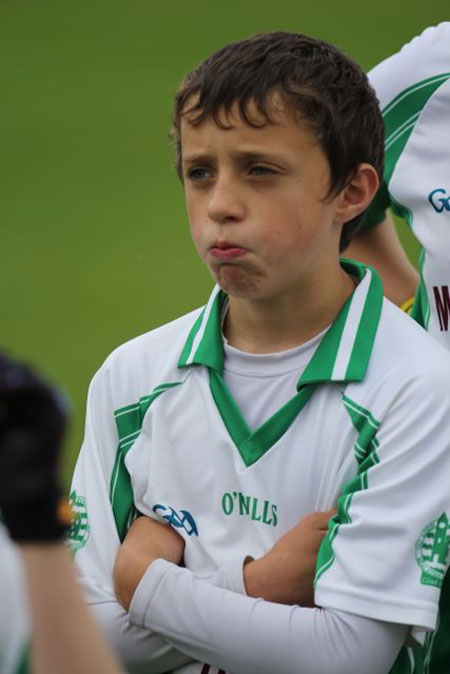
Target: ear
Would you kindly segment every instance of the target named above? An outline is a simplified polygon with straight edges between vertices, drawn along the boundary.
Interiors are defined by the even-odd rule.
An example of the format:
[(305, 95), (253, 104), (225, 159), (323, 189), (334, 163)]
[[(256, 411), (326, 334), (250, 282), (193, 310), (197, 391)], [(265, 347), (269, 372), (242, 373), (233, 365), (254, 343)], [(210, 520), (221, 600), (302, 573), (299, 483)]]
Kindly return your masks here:
[(378, 175), (374, 167), (368, 163), (361, 163), (358, 167), (356, 174), (353, 178), (343, 189), (337, 197), (337, 206), (335, 216), (335, 224), (344, 224), (358, 215), (366, 209), (374, 197), (379, 187), (379, 180)]

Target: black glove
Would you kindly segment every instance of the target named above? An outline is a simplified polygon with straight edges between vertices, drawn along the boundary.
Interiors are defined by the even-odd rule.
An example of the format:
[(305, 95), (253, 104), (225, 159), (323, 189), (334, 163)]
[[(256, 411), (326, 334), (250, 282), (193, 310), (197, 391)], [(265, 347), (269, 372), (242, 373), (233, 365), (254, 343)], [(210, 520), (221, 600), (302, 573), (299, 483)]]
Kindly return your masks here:
[(69, 522), (61, 507), (61, 491), (58, 478), (58, 464), (65, 426), (65, 413), (58, 394), (29, 368), (13, 362), (4, 355), (0, 354), (0, 506), (1, 516), (13, 539), (19, 542), (44, 541), (54, 541), (62, 537)]

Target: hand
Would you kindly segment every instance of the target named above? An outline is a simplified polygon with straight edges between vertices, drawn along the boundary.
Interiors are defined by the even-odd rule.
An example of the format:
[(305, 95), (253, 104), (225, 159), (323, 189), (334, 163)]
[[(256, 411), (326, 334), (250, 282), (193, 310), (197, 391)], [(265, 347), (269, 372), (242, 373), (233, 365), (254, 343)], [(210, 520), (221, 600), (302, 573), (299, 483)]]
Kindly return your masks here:
[(269, 551), (261, 558), (246, 562), (244, 569), (244, 582), (248, 596), (259, 597), (274, 602), (307, 607), (314, 606), (314, 597), (313, 582), (318, 551), (327, 529), (329, 519), (338, 511), (334, 509), (329, 511), (313, 513), (305, 517), (294, 527), (279, 539)]
[(58, 512), (60, 493), (58, 474), (58, 461), (60, 457), (65, 425), (65, 414), (59, 394), (30, 369), (14, 362), (0, 353), (0, 505), (5, 523), (13, 539), (20, 542), (33, 541), (48, 541), (60, 538), (65, 530)]
[(128, 610), (137, 587), (148, 566), (157, 558), (161, 558), (178, 565), (182, 560), (184, 549), (184, 541), (170, 525), (162, 524), (149, 517), (141, 516), (132, 524), (122, 545), (117, 555), (113, 572), (115, 593), (118, 600), (126, 610)]

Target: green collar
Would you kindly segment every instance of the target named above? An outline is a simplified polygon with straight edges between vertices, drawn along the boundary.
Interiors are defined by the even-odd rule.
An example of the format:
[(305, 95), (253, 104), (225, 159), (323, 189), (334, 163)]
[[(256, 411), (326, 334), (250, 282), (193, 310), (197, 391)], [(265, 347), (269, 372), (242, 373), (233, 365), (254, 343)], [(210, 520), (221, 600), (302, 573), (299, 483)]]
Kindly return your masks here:
[[(341, 263), (344, 270), (358, 278), (359, 284), (348, 299), (335, 320), (323, 338), (297, 384), (298, 389), (305, 384), (332, 381), (360, 381), (364, 378), (370, 358), (380, 317), (383, 299), (383, 290), (380, 278), (373, 269), (352, 261), (342, 259)], [(203, 365), (222, 375), (224, 363), (224, 356), (221, 329), (221, 314), (228, 296), (216, 286), (211, 295), (208, 302), (193, 326), (178, 361), (178, 367), (182, 368), (194, 365)]]

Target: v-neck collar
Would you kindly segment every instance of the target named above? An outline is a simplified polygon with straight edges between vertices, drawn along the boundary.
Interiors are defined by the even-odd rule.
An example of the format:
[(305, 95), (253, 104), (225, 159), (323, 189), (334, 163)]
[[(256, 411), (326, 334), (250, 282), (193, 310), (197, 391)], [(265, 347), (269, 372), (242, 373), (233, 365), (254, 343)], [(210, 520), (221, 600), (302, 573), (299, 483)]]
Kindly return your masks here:
[(341, 263), (344, 269), (358, 279), (359, 283), (324, 336), (297, 383), (297, 394), (292, 398), (253, 433), (249, 428), (223, 379), (224, 353), (221, 330), (221, 315), (228, 296), (216, 286), (211, 295), (207, 304), (192, 327), (179, 359), (178, 368), (204, 365), (209, 370), (211, 391), (219, 411), (231, 437), (247, 467), (252, 464), (280, 439), (306, 404), (318, 384), (325, 382), (363, 381), (369, 363), (378, 326), (383, 300), (383, 288), (377, 273), (371, 268), (352, 261), (342, 259)]

